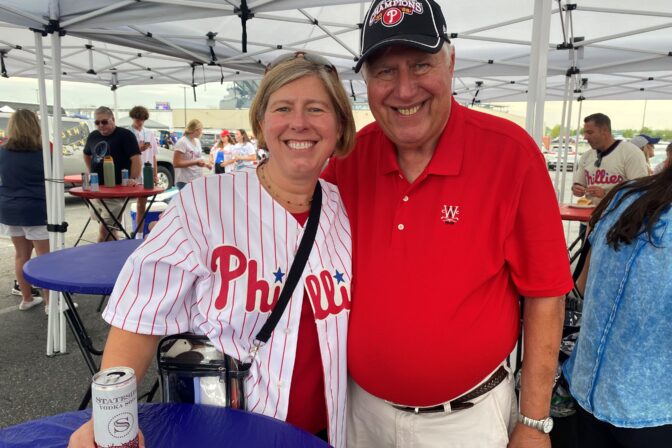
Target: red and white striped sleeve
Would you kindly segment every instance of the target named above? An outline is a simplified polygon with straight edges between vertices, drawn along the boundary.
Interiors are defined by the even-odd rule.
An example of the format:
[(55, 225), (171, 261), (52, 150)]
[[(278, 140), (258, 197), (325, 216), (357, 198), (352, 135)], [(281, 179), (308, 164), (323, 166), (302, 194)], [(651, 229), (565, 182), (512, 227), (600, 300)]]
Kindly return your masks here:
[(190, 331), (191, 312), (194, 295), (193, 286), (198, 278), (199, 261), (192, 245), (182, 225), (183, 219), (178, 202), (173, 200), (147, 239), (128, 259), (122, 269), (103, 315), (104, 319), (111, 325), (130, 332), (157, 335), (175, 334)]

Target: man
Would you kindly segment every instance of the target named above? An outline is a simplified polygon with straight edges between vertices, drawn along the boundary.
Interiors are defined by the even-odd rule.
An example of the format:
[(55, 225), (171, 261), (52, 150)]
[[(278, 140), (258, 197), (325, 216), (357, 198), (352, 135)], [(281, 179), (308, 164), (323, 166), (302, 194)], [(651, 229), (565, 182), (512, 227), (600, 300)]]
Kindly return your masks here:
[[(84, 160), (89, 172), (97, 172), (101, 185), (103, 181), (103, 168), (102, 157), (111, 156), (114, 162), (116, 186), (121, 184), (121, 172), (123, 168), (129, 170), (129, 185), (136, 185), (136, 180), (141, 174), (141, 155), (137, 140), (131, 131), (116, 126), (113, 111), (107, 107), (101, 106), (94, 111), (96, 130), (90, 133), (87, 139), (84, 150)], [(109, 209), (115, 216), (119, 216), (124, 199), (107, 199), (105, 202)], [(92, 201), (101, 216), (110, 227), (115, 222), (99, 201)], [(101, 221), (99, 228), (98, 243), (114, 236), (109, 233)], [(92, 212), (92, 217), (98, 221), (96, 214)]]
[(607, 115), (600, 113), (595, 113), (584, 118), (584, 128), (583, 135), (593, 149), (585, 152), (579, 160), (578, 166), (574, 173), (572, 191), (575, 196), (580, 197), (585, 195), (596, 206), (613, 187), (623, 182), (648, 175), (648, 167), (644, 153), (636, 146), (629, 142), (614, 139), (611, 132), (611, 121)]
[[(361, 35), (361, 57), (357, 65), (367, 84), (369, 104), (376, 121), (359, 132), (355, 150), (347, 159), (332, 159), (323, 176), (338, 185), (353, 229), (353, 300), (348, 342), (349, 384), (348, 447), (365, 447), (550, 447), (549, 410), (563, 321), (564, 295), (572, 286), (561, 220), (544, 159), (533, 141), (522, 129), (507, 121), (462, 107), (451, 99), (454, 56), (440, 7), (432, 0), (405, 2), (374, 0), (366, 16)], [(524, 314), (524, 366), (522, 372), (520, 419), (526, 423), (518, 422), (513, 378), (507, 360), (519, 336), (519, 294), (526, 296)]]
[(647, 166), (648, 174), (653, 174), (653, 170), (650, 164), (650, 159), (655, 156), (655, 146), (660, 140), (660, 138), (651, 137), (645, 134), (640, 134), (630, 139), (630, 143), (631, 143), (637, 147), (644, 153)]
[[(132, 120), (132, 124), (130, 129), (136, 138), (141, 154), (141, 166), (148, 162), (153, 168), (153, 181), (155, 185), (158, 183), (158, 167), (157, 163), (158, 143), (155, 135), (151, 130), (144, 128), (144, 123), (149, 117), (149, 112), (144, 106), (135, 106), (129, 111), (129, 115)], [(147, 197), (138, 197), (136, 203), (136, 222), (140, 222), (145, 213), (147, 200)], [(136, 237), (142, 240), (143, 236), (143, 229), (138, 227)]]

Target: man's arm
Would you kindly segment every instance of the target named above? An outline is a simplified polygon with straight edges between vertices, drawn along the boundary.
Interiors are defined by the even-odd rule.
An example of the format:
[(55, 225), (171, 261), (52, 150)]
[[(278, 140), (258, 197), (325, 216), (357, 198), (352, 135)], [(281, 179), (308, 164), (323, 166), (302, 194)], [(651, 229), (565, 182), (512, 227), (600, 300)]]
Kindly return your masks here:
[[(559, 297), (531, 298), (525, 298), (523, 326), (524, 330), (523, 349), (524, 356), (521, 380), (520, 403), (520, 413), (527, 417), (538, 420), (549, 416), (552, 390), (557, 367), (558, 357), (564, 319), (564, 296)], [(533, 428), (517, 423), (509, 443), (509, 448), (551, 448), (550, 437)]]
[(135, 154), (137, 155), (134, 155), (130, 158), (131, 162), (131, 167), (130, 171), (129, 176), (132, 179), (138, 179), (140, 176), (142, 172), (142, 166), (141, 157), (139, 154)]
[(83, 155), (85, 164), (88, 172), (91, 173), (91, 166), (92, 156), (87, 154), (85, 154)]

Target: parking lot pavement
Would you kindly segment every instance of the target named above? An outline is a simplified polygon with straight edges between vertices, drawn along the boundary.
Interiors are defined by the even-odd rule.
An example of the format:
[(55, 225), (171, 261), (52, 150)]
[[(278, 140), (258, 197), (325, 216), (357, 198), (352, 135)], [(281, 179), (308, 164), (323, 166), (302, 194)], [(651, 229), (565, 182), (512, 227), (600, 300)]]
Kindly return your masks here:
[[(20, 296), (11, 295), (14, 273), (14, 249), (9, 239), (0, 238), (0, 427), (9, 426), (33, 419), (65, 412), (76, 410), (86, 389), (90, 385), (91, 376), (72, 334), (67, 329), (67, 354), (46, 357), (47, 318), (41, 305), (27, 311), (19, 311)], [(74, 299), (79, 305), (78, 310), (96, 348), (102, 348), (108, 331), (108, 326), (97, 311), (100, 296), (75, 295)], [(88, 218), (88, 211), (80, 200), (69, 197), (66, 201), (66, 219), (69, 223), (69, 230), (66, 235), (66, 247), (72, 246)], [(90, 241), (95, 241), (97, 230), (96, 225), (90, 225), (84, 237)], [(146, 384), (157, 377), (152, 370), (147, 376)], [(151, 385), (143, 384), (140, 389), (141, 394), (146, 392)]]

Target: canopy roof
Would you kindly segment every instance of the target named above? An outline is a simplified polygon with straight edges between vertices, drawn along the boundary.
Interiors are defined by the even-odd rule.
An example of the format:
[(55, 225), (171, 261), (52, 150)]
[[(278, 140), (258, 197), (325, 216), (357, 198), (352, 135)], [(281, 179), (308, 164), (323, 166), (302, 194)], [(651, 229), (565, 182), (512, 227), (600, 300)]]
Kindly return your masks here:
[[(365, 89), (352, 69), (358, 51), (359, 25), (370, 3), (344, 0), (251, 0), (247, 1), (195, 0), (176, 1), (172, 0), (0, 0), (0, 52), (5, 52), (4, 60), (8, 76), (36, 76), (33, 34), (27, 28), (64, 31), (62, 60), (63, 80), (92, 82), (113, 86), (161, 83), (195, 84), (260, 78), (266, 64), (285, 51), (308, 50), (323, 54), (333, 61), (357, 100), (365, 100)], [(570, 67), (576, 67), (574, 96), (590, 99), (672, 99), (672, 3), (668, 0), (578, 0), (570, 4), (564, 0), (555, 2), (551, 21), (546, 100), (562, 100), (566, 75)], [(440, 0), (456, 50), (455, 91), (460, 101), (507, 101), (526, 100), (534, 0), (481, 0), (477, 1)], [(49, 51), (45, 50), (48, 77), (50, 68)]]

